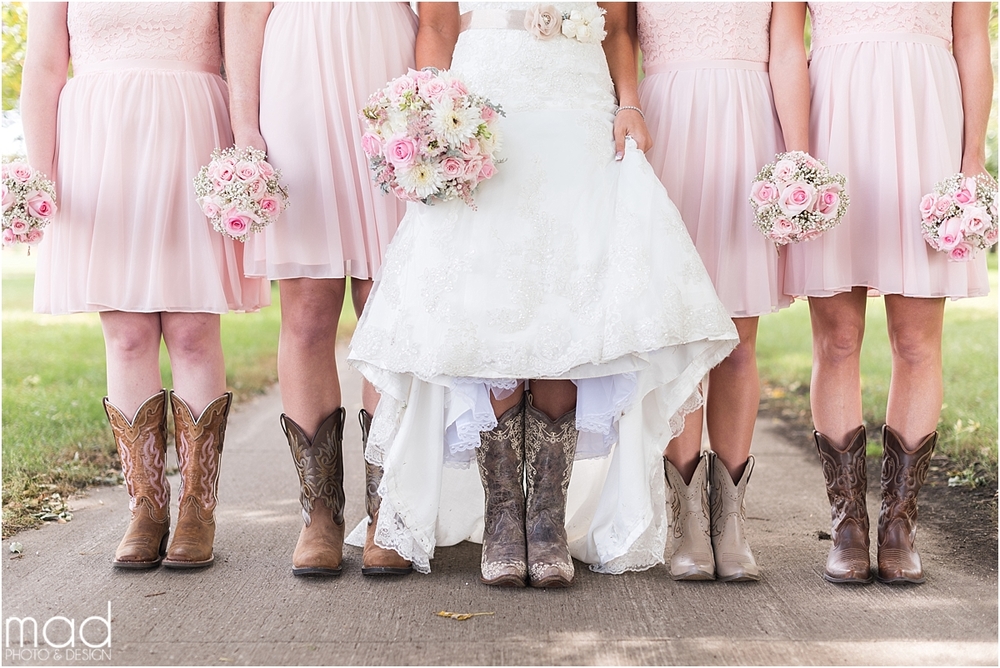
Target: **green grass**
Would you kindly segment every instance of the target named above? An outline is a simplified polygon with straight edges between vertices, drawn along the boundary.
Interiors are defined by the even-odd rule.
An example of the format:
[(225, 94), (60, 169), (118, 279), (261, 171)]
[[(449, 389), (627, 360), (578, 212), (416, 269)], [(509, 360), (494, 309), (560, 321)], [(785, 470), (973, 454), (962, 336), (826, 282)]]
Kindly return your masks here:
[[(952, 458), (958, 469), (983, 468), (991, 482), (997, 479), (998, 344), (997, 331), (997, 255), (992, 253), (989, 257), (991, 292), (989, 297), (948, 302), (946, 306), (943, 341), (945, 404), (939, 425), (939, 452)], [(758, 362), (765, 387), (764, 403), (788, 418), (805, 425), (810, 423), (808, 396), (811, 367), (811, 341), (808, 304), (799, 300), (789, 309), (761, 318), (758, 340)], [(884, 423), (891, 364), (883, 299), (868, 299), (866, 328), (861, 360), (863, 416), (868, 428), (877, 427)], [(870, 454), (881, 453), (880, 445), (876, 443), (870, 446)]]
[[(38, 523), (41, 516), (52, 519), (65, 511), (65, 499), (72, 491), (96, 483), (113, 483), (119, 480), (117, 455), (101, 402), (106, 391), (105, 352), (98, 314), (50, 316), (32, 314), (34, 262), (21, 251), (3, 250), (2, 446), (3, 536)], [(226, 356), (227, 384), (240, 402), (277, 382), (276, 363), (279, 323), (279, 297), (277, 287), (272, 288), (272, 306), (251, 314), (229, 314), (222, 317), (222, 341)], [(357, 323), (349, 300), (344, 306), (338, 331), (342, 340), (350, 337)], [(166, 349), (161, 348), (160, 364), (165, 388), (173, 385)]]

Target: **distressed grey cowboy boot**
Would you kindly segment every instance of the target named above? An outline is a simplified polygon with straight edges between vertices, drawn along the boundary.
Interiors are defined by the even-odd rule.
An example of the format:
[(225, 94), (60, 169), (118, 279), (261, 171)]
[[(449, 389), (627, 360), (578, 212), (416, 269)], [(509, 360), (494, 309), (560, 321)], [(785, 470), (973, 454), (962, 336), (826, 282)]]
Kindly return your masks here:
[(116, 568), (136, 569), (154, 568), (160, 564), (166, 551), (170, 523), (169, 510), (170, 490), (165, 474), (166, 446), (166, 389), (144, 400), (131, 421), (105, 397), (103, 403), (114, 437), (122, 465), (122, 471), (130, 500), (130, 523), (114, 555), (113, 564)]
[[(366, 509), (368, 517), (368, 524), (363, 552), (361, 572), (364, 576), (385, 575), (404, 575), (412, 572), (412, 564), (393, 550), (380, 547), (374, 541), (381, 500), (378, 489), (383, 473), (382, 468), (367, 461), (365, 461), (366, 479)], [(363, 454), (366, 450), (368, 438), (371, 426), (372, 416), (362, 408), (359, 413), (359, 419), (362, 435)]]
[(715, 560), (713, 551), (708, 487), (709, 469), (709, 452), (704, 452), (701, 456), (689, 483), (685, 483), (680, 473), (664, 455), (663, 460), (671, 510), (670, 533), (668, 539), (670, 556), (670, 573), (673, 580), (699, 581), (715, 579)]
[(919, 555), (915, 546), (917, 511), (917, 496), (926, 478), (938, 436), (936, 431), (924, 437), (915, 451), (910, 453), (905, 450), (898, 434), (886, 424), (883, 428), (883, 458), (881, 474), (882, 501), (878, 523), (877, 577), (883, 583), (921, 583), (925, 580)]
[(553, 421), (527, 401), (525, 408), (525, 458), (527, 489), (525, 517), (530, 586), (542, 588), (569, 587), (572, 583), (575, 570), (569, 550), (565, 524), (567, 493), (579, 434), (575, 426), (575, 409)]
[(345, 409), (340, 406), (322, 422), (311, 440), (293, 420), (282, 414), (280, 420), (287, 438), (300, 481), (300, 499), (304, 524), (294, 551), (292, 561), (292, 574), (298, 576), (338, 576), (341, 572), (344, 532), (344, 516), (345, 496), (343, 484), (343, 467), (342, 446)]
[(485, 493), (484, 528), (481, 564), (481, 580), (484, 584), (508, 587), (525, 587), (527, 575), (527, 556), (525, 536), (525, 500), (523, 486), (524, 448), (524, 400), (519, 404), (509, 409), (498, 418), (496, 428), (488, 432), (481, 432), (481, 444), (476, 450), (476, 457)]
[(841, 584), (864, 584), (871, 583), (869, 523), (866, 501), (867, 480), (866, 463), (866, 435), (863, 424), (847, 436), (848, 448), (841, 452), (821, 433), (814, 431), (814, 437), (821, 460), (828, 496), (831, 506), (831, 538), (832, 542), (823, 577), (830, 582)]
[(756, 581), (760, 579), (760, 571), (746, 537), (745, 526), (746, 517), (745, 498), (746, 487), (751, 476), (755, 461), (751, 455), (748, 459), (744, 471), (738, 483), (734, 483), (728, 470), (715, 454), (711, 452), (711, 484), (710, 488), (711, 536), (717, 579), (724, 581)]

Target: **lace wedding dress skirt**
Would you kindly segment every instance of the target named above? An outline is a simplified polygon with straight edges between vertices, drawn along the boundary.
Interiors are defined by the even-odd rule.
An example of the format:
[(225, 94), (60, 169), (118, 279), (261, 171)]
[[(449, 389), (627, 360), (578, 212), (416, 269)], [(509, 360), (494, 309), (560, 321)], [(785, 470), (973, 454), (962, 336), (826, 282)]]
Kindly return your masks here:
[[(631, 145), (620, 162), (614, 161), (612, 85), (602, 47), (561, 36), (542, 42), (521, 29), (477, 29), (475, 23), (459, 37), (451, 67), (471, 89), (504, 106), (502, 158), (497, 175), (476, 192), (477, 211), (460, 202), (411, 204), (392, 243), (353, 340), (349, 360), (381, 391), (366, 458), (384, 467), (376, 542), (413, 561), (415, 569), (428, 573), (435, 546), (482, 538), (483, 493), (474, 459), (480, 433), (497, 425), (487, 394), (510, 392), (521, 379), (572, 379), (578, 386), (577, 427), (582, 431), (571, 484), (567, 524), (572, 555), (604, 572), (644, 569), (662, 562), (666, 531), (662, 449), (683, 424), (683, 415), (699, 405), (698, 385), (705, 373), (733, 350), (738, 338), (727, 312), (718, 299), (681, 218), (641, 152)], [(528, 6), (497, 2), (489, 12)], [(348, 540), (363, 543), (363, 523)], [(562, 3), (557, 8), (564, 12), (586, 3)]]

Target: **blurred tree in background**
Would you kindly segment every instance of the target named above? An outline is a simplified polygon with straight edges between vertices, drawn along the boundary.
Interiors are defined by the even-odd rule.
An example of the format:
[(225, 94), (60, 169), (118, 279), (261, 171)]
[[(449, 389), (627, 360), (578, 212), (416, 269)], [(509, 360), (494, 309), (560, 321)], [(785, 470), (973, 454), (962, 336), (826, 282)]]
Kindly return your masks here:
[(24, 3), (18, 2), (2, 2), (2, 108), (4, 112), (17, 107), (20, 94), (21, 73), (27, 39), (27, 11)]

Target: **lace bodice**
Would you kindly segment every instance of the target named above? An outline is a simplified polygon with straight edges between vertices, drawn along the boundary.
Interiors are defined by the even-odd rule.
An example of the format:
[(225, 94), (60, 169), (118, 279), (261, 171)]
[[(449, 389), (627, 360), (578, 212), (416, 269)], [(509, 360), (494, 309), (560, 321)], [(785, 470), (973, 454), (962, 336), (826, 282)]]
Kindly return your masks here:
[(759, 2), (728, 3), (660, 2), (639, 2), (638, 7), (638, 34), (645, 68), (672, 62), (733, 59), (767, 63), (769, 52), (769, 28), (771, 4)]
[(952, 2), (867, 3), (857, 2), (809, 2), (812, 25), (812, 38), (814, 47), (819, 46), (831, 38), (864, 33), (915, 33), (941, 38), (950, 44), (952, 37)]
[(70, 53), (76, 71), (99, 62), (131, 59), (182, 61), (217, 70), (221, 67), (221, 55), (218, 16), (218, 4), (213, 2), (141, 2), (123, 3), (101, 2), (70, 2), (68, 9), (67, 22), (70, 38)]

